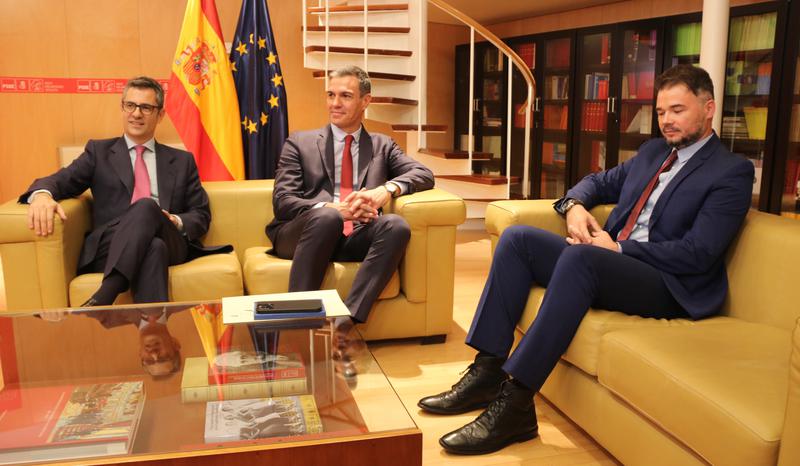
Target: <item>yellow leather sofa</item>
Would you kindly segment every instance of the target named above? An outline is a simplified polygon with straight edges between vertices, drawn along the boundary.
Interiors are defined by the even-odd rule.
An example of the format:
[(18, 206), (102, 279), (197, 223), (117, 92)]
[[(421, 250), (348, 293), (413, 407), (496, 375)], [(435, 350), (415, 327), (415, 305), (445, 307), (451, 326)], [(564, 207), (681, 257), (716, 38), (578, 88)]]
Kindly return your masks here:
[[(797, 268), (800, 263), (800, 222), (751, 210), (727, 257), (730, 292), (720, 316), (700, 321), (647, 319), (599, 309), (589, 310), (574, 339), (542, 389), (542, 394), (624, 464), (641, 465), (715, 464), (724, 465), (800, 465), (800, 306), (798, 302)], [(533, 225), (565, 236), (564, 220), (552, 210), (552, 200), (500, 201), (488, 205), (485, 224), (491, 237), (493, 250), (502, 231), (513, 224)], [(534, 285), (517, 331), (524, 332), (536, 316), (545, 289)], [(602, 224), (613, 206), (599, 206), (592, 211)]]
[[(442, 190), (434, 189), (394, 199), (384, 210), (403, 216), (411, 226), (411, 238), (398, 272), (383, 292), (368, 321), (359, 328), (366, 339), (416, 337), (436, 337), (448, 333), (452, 319), (454, 274), (455, 228), (465, 220), (465, 203), (459, 198)], [(212, 218), (210, 228), (203, 240), (206, 245), (233, 244), (234, 253), (207, 256), (170, 268), (170, 296), (173, 301), (209, 300), (227, 296), (287, 291), (290, 262), (264, 254), (271, 245), (263, 230), (273, 216), (272, 203), (273, 180), (249, 180), (233, 182), (205, 182), (204, 186), (209, 196)], [(54, 234), (46, 238), (36, 237), (27, 227), (26, 207), (11, 201), (0, 206), (0, 252), (6, 283), (8, 309), (37, 309), (80, 305), (97, 289), (102, 274), (74, 275), (84, 235), (90, 228), (91, 195), (86, 194), (80, 198), (62, 201), (68, 219), (66, 223), (56, 221)], [(323, 288), (337, 289), (343, 298), (348, 293), (359, 263), (332, 263), (323, 284)], [(130, 293), (124, 293), (117, 302), (130, 302)]]

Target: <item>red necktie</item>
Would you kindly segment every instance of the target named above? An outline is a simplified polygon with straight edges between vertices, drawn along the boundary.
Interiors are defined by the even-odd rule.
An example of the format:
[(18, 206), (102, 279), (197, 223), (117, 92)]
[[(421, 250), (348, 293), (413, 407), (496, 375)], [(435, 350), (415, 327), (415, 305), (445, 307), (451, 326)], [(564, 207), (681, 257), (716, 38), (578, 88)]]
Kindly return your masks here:
[[(340, 202), (344, 202), (345, 198), (353, 192), (353, 166), (351, 150), (351, 145), (354, 138), (352, 135), (347, 135), (345, 139), (345, 144), (342, 157), (341, 175), (340, 184)], [(353, 221), (344, 221), (343, 232), (344, 236), (349, 236), (353, 230)]]
[(671, 153), (654, 176), (650, 181), (641, 195), (630, 214), (623, 228), (617, 236), (617, 241), (627, 240), (632, 232), (638, 218), (641, 212), (657, 183), (660, 175), (661, 174), (669, 170), (674, 162), (677, 158), (677, 149), (673, 149)]
[(136, 157), (134, 165), (134, 185), (133, 194), (131, 200), (131, 204), (142, 198), (150, 197), (151, 193), (150, 180), (149, 174), (145, 163), (143, 159), (143, 154), (146, 149), (146, 147), (142, 145), (135, 145)]

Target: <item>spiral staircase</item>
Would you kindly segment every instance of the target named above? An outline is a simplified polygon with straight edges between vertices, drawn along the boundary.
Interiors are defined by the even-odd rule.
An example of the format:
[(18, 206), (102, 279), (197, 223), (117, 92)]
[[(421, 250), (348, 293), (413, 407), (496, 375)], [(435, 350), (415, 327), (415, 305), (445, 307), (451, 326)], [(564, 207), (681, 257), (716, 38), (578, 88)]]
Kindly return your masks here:
[[(393, 130), (406, 133), (406, 152), (430, 168), (435, 174), (437, 187), (453, 192), (467, 201), (468, 218), (483, 218), (486, 203), (495, 200), (530, 196), (529, 165), (531, 119), (530, 104), (534, 100), (535, 84), (530, 70), (519, 56), (500, 39), (468, 16), (442, 0), (303, 0), (303, 44), (305, 52), (304, 64), (314, 76), (327, 82), (327, 71), (354, 64), (367, 70), (372, 80), (372, 102), (366, 114), (367, 119), (389, 123)], [(427, 133), (447, 131), (447, 126), (427, 120), (427, 55), (428, 7), (430, 3), (470, 28), (471, 60), (474, 64), (474, 44), (478, 35), (492, 43), (507, 60), (509, 85), (513, 69), (518, 70), (527, 85), (524, 148), (514, 151), (525, 159), (515, 165), (524, 167), (520, 176), (489, 175), (480, 173), (479, 164), (497, 155), (474, 151), (473, 114), (468, 117), (469, 124), (466, 150), (427, 148)], [(505, 138), (507, 173), (511, 173), (511, 146), (510, 125), (506, 124), (508, 131)], [(470, 102), (473, 102), (474, 76), (470, 73)], [(508, 95), (508, 122), (512, 120), (510, 99)]]

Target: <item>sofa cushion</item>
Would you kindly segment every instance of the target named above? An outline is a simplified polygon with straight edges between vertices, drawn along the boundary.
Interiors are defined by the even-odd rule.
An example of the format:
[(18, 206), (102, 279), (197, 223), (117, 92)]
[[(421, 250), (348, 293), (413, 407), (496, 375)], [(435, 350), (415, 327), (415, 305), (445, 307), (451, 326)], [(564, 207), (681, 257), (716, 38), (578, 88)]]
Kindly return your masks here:
[[(239, 296), (243, 294), (241, 266), (236, 254), (232, 252), (228, 254), (216, 254), (200, 257), (186, 263), (169, 267), (169, 291), (171, 301), (193, 301), (218, 299), (229, 296)], [(103, 277), (102, 273), (91, 273), (77, 276), (69, 284), (69, 301), (71, 306), (78, 306), (89, 298), (99, 287)], [(127, 291), (119, 296), (115, 302), (119, 304), (133, 303), (131, 293)]]
[[(562, 358), (585, 372), (596, 377), (599, 350), (601, 340), (605, 334), (618, 330), (634, 328), (660, 328), (704, 325), (721, 320), (730, 320), (730, 318), (720, 317), (696, 322), (686, 319), (676, 319), (672, 320), (647, 318), (627, 315), (622, 313), (603, 310), (590, 309), (582, 321), (570, 345)], [(524, 333), (534, 321), (543, 298), (545, 289), (535, 285), (531, 290), (526, 306), (517, 328)]]
[(791, 348), (789, 331), (780, 328), (730, 319), (715, 324), (662, 328), (640, 328), (607, 333), (602, 339), (598, 367), (598, 381), (665, 430), (713, 464), (740, 465), (776, 464), (783, 423), (788, 387), (788, 367)]
[[(258, 294), (281, 293), (288, 291), (289, 277), (292, 261), (279, 258), (266, 253), (267, 247), (252, 247), (245, 250), (244, 275), (245, 288), (248, 294)], [(332, 262), (326, 272), (320, 289), (336, 289), (341, 297), (345, 298), (349, 292), (360, 264), (359, 262)], [(396, 270), (378, 299), (389, 299), (398, 296), (400, 288), (399, 274)]]

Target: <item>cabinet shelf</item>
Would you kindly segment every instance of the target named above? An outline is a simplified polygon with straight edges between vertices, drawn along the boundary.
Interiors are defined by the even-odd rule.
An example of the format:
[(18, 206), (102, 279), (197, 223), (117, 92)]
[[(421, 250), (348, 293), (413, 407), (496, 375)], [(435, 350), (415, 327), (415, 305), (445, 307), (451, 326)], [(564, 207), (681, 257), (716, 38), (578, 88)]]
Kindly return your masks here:
[(774, 53), (774, 49), (754, 49), (752, 50), (743, 50), (731, 52), (728, 53), (728, 58), (735, 60), (743, 60), (747, 59), (751, 61), (758, 61), (757, 56), (763, 57)]

